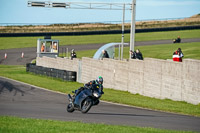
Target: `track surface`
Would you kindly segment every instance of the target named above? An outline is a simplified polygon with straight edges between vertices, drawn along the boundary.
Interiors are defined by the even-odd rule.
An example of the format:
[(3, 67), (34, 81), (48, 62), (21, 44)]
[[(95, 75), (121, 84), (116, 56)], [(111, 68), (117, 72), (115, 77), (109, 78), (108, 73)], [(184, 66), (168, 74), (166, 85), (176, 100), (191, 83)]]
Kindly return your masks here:
[(155, 111), (140, 109), (133, 107), (125, 106), (103, 102), (102, 102), (97, 106), (92, 107), (90, 111), (86, 114), (82, 114), (81, 112), (77, 111), (73, 113), (66, 112), (67, 95), (66, 95), (53, 92), (38, 88), (39, 87), (32, 86), (11, 80), (0, 77), (0, 115), (7, 115), (23, 117), (27, 117), (44, 119), (48, 119), (68, 121), (79, 121), (93, 123), (102, 123), (114, 125), (125, 125), (145, 127), (151, 127), (164, 129), (183, 130), (197, 131), (200, 132), (200, 117), (196, 117), (180, 115)]
[[(0, 50), (0, 64), (9, 65), (25, 65), (26, 63), (30, 63), (32, 60), (36, 58), (36, 48), (22, 48), (20, 49), (16, 49)], [(73, 45), (61, 46), (59, 50), (62, 52), (62, 48), (68, 48), (70, 52), (72, 50), (70, 49), (75, 49), (77, 51), (84, 50), (97, 49), (104, 45), (105, 44), (91, 44), (89, 45)], [(150, 41), (136, 42), (135, 46), (153, 45), (164, 44), (171, 44), (172, 42), (172, 40), (159, 40), (157, 41)], [(182, 39), (182, 42), (200, 42), (200, 38), (196, 38), (194, 39)], [(21, 58), (21, 53), (24, 52), (24, 58)], [(7, 54), (7, 59), (4, 59), (4, 56), (6, 52)]]

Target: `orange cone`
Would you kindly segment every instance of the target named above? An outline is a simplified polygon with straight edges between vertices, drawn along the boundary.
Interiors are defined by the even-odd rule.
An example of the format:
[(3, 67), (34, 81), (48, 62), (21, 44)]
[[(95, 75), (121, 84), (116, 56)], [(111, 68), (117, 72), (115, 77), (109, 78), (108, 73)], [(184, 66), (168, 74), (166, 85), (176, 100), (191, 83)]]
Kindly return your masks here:
[(4, 58), (6, 59), (7, 58), (7, 54), (6, 52)]
[(24, 58), (24, 52), (22, 52), (21, 57), (22, 58)]

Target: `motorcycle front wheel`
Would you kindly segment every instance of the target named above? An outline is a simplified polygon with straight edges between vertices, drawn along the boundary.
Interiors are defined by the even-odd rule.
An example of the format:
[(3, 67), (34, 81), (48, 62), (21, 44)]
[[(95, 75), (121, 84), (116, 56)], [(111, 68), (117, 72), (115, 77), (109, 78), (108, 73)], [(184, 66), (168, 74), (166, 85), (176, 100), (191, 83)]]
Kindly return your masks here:
[(90, 109), (92, 105), (92, 100), (89, 98), (88, 98), (84, 100), (81, 107), (81, 112), (83, 113), (87, 113)]
[(69, 104), (68, 104), (67, 108), (67, 112), (71, 112), (70, 113), (74, 112), (74, 107), (71, 103)]

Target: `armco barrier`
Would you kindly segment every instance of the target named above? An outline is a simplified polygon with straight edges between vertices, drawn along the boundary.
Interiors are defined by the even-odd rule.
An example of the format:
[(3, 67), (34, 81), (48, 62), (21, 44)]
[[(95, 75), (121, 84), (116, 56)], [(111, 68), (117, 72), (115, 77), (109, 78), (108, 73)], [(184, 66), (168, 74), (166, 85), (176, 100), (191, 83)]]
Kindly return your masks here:
[(61, 79), (65, 81), (76, 81), (76, 75), (77, 73), (73, 71), (59, 70), (60, 69), (50, 68), (39, 66), (35, 66), (37, 65), (29, 63), (27, 64), (26, 65), (26, 70), (27, 72), (31, 72), (39, 75), (43, 75), (47, 76)]

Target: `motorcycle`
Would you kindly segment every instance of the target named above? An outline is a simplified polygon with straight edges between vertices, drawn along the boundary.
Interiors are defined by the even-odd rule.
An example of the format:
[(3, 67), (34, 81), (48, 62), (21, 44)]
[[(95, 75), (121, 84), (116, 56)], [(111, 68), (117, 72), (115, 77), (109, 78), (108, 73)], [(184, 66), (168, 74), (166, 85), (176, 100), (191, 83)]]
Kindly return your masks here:
[[(69, 93), (68, 95), (68, 99), (70, 103), (67, 106), (67, 112), (70, 112), (71, 113), (75, 111), (76, 110), (78, 110), (82, 112), (83, 113), (87, 113), (90, 109), (92, 106), (97, 105), (99, 104), (99, 100), (102, 95), (103, 94), (104, 94), (102, 90), (101, 90), (99, 85), (94, 84), (91, 88), (88, 88), (84, 87), (82, 91), (81, 90), (78, 94), (74, 94), (72, 97)], [(72, 91), (72, 93), (76, 93), (74, 92)]]

